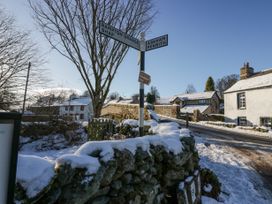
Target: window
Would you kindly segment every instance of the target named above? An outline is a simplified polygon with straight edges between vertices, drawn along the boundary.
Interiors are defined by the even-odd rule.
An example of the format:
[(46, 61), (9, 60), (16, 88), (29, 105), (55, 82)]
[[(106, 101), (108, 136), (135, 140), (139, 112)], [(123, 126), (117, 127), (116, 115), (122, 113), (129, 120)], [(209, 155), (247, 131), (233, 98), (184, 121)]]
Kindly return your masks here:
[(237, 121), (239, 126), (246, 126), (247, 125), (247, 121), (246, 117), (238, 117), (238, 120)]
[(74, 106), (70, 106), (70, 111), (73, 111), (74, 110)]
[(65, 106), (65, 111), (68, 111), (68, 106)]
[(206, 104), (206, 100), (204, 99), (200, 99), (199, 102), (199, 104)]
[(81, 120), (84, 119), (84, 114), (80, 114), (80, 118)]
[(272, 117), (261, 117), (260, 120), (260, 124), (261, 126), (272, 127)]
[(82, 104), (80, 107), (81, 112), (82, 111), (84, 111), (84, 106)]
[(238, 93), (237, 95), (238, 109), (246, 109), (246, 101), (245, 92), (241, 93)]

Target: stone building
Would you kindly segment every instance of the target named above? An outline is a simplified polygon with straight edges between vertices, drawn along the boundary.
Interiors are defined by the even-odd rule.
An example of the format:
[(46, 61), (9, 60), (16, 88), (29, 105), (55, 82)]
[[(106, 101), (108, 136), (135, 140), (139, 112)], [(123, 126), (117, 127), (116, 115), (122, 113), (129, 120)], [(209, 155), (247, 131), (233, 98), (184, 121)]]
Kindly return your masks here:
[(258, 72), (254, 72), (253, 68), (249, 66), (249, 63), (246, 63), (240, 70), (240, 80), (238, 81), (231, 87), (224, 92), (225, 112), (226, 122), (234, 122), (242, 126), (248, 125), (249, 126), (256, 125), (271, 126), (272, 118), (272, 69), (269, 69)]
[(219, 113), (220, 99), (216, 91), (210, 91), (208, 92), (193, 93), (187, 94), (182, 94), (173, 96), (170, 100), (171, 105), (172, 104), (176, 104), (180, 105), (180, 112), (183, 113), (192, 113), (195, 111), (193, 110), (198, 110), (203, 114), (215, 114)]

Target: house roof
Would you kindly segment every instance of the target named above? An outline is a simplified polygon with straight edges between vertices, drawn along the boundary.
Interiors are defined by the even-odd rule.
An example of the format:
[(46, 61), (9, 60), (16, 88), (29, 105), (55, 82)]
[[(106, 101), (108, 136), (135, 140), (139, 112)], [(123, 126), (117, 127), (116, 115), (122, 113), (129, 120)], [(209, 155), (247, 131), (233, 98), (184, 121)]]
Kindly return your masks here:
[(160, 97), (162, 98), (158, 98), (156, 101), (156, 104), (170, 104), (170, 99), (171, 101), (172, 97)]
[(181, 114), (182, 113), (187, 113), (185, 112), (189, 113), (193, 113), (194, 110), (198, 110), (202, 113), (210, 106), (208, 105), (187, 105), (183, 107), (180, 109)]
[(260, 74), (260, 73), (255, 76), (245, 79), (240, 80), (238, 81), (232, 86), (223, 93), (228, 93), (240, 91), (252, 89), (256, 89), (266, 87), (272, 86), (272, 73), (270, 72), (266, 73), (268, 74)]
[(183, 101), (191, 100), (208, 99), (212, 98), (213, 96), (216, 92), (217, 91), (210, 91), (208, 92), (193, 93), (187, 94), (182, 94), (173, 96), (170, 100), (170, 102), (174, 101), (177, 97), (178, 98)]
[(69, 100), (64, 102), (61, 104), (59, 105), (61, 106), (65, 106), (70, 105), (71, 107), (71, 105), (75, 106), (84, 105), (89, 105), (91, 101), (90, 97), (79, 97), (81, 98), (76, 98), (69, 101)]

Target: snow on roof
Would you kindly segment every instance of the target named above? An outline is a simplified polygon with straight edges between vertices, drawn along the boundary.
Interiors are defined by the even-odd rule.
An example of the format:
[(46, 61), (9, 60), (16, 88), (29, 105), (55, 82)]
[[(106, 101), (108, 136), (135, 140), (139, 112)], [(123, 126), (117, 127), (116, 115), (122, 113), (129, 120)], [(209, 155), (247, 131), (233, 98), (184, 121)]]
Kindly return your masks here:
[(157, 104), (170, 104), (170, 101), (172, 97), (160, 97), (162, 98), (158, 98), (156, 101)]
[(181, 94), (173, 96), (170, 100), (171, 101), (175, 100), (177, 97), (181, 100), (183, 101), (190, 100), (206, 99), (212, 98), (212, 96), (217, 92), (213, 91), (208, 91), (210, 92), (203, 92), (195, 93), (185, 94)]
[(202, 114), (209, 106), (210, 105), (187, 105), (183, 107), (180, 109), (181, 114), (182, 113), (187, 113), (185, 112), (192, 113), (193, 113), (193, 111), (198, 109)]
[(224, 93), (228, 93), (232, 92), (241, 91), (249, 89), (253, 89), (265, 87), (270, 86), (272, 86), (272, 73), (268, 73), (266, 74), (265, 74), (257, 76), (253, 77), (255, 76), (249, 78), (237, 81), (234, 85), (225, 91)]
[(116, 100), (111, 100), (106, 103), (109, 104), (130, 104), (134, 101), (131, 99), (120, 99), (122, 100), (118, 99), (114, 99)]
[(19, 154), (18, 156), (17, 173), (17, 182), (19, 182), (25, 190), (26, 188), (26, 193), (29, 198), (31, 198), (35, 196), (45, 188), (50, 182), (53, 178), (55, 174), (54, 171), (54, 162), (50, 162), (50, 161), (37, 156), (29, 155), (25, 155)]
[(77, 98), (70, 100), (68, 100), (64, 102), (61, 104), (59, 105), (61, 106), (66, 106), (64, 105), (68, 106), (67, 105), (73, 106), (71, 105), (75, 106), (84, 105), (89, 105), (91, 101), (91, 98), (89, 97), (79, 97), (81, 98)]

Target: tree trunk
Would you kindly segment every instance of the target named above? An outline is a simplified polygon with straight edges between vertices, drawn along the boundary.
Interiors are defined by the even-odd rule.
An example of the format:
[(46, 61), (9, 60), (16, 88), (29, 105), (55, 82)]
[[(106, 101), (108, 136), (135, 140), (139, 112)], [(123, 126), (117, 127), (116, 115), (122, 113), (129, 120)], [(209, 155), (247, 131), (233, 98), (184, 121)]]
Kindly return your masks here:
[(103, 101), (98, 99), (97, 101), (96, 97), (93, 102), (93, 113), (94, 111), (93, 115), (94, 113), (94, 118), (96, 118), (100, 117), (103, 106)]

